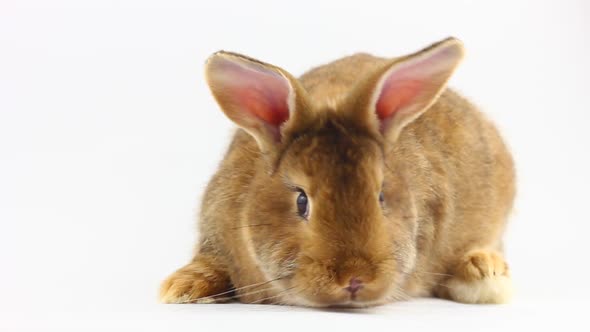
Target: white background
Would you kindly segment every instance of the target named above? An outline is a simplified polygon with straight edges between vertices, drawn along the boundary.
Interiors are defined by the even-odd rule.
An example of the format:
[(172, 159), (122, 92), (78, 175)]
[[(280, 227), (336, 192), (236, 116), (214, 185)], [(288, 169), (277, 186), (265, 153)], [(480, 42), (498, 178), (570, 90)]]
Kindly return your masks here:
[[(285, 330), (347, 328), (366, 331), (410, 329), (443, 330), (558, 327), (568, 330), (588, 330), (589, 287), (589, 149), (590, 5), (583, 1), (325, 1), (235, 1), (60, 1), (0, 0), (0, 330), (135, 330), (212, 329)], [(450, 84), (474, 101), (496, 121), (514, 153), (519, 175), (517, 206), (507, 234), (507, 254), (517, 289), (513, 304), (501, 306), (467, 306), (439, 300), (417, 300), (366, 310), (340, 311), (254, 305), (160, 305), (155, 302), (160, 280), (189, 260), (195, 239), (195, 215), (200, 195), (225, 150), (233, 126), (217, 108), (203, 80), (203, 64), (208, 55), (220, 49), (241, 52), (281, 66), (297, 76), (314, 66), (361, 50), (388, 57), (412, 52), (450, 34), (464, 40), (468, 54)]]

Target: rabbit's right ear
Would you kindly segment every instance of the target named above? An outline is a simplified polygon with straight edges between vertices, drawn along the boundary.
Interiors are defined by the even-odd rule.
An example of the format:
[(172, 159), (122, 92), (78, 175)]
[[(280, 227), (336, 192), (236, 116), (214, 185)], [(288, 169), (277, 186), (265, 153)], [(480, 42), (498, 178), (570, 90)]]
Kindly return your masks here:
[(277, 67), (238, 54), (221, 51), (212, 55), (208, 60), (206, 66), (206, 79), (213, 95), (227, 117), (254, 137), (263, 152), (274, 152), (284, 138), (285, 127), (292, 122), (295, 116), (304, 106), (304, 92), (295, 79), (285, 71)]

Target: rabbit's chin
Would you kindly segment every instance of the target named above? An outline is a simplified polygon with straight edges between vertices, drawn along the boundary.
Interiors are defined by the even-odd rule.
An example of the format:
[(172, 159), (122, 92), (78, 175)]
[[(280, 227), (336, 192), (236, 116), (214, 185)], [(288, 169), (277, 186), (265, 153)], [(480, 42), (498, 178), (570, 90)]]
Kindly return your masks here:
[(341, 301), (333, 302), (319, 302), (299, 296), (289, 296), (288, 298), (284, 299), (283, 303), (290, 305), (311, 307), (322, 308), (364, 308), (376, 306), (385, 304), (394, 301), (394, 299), (385, 296), (378, 299), (370, 300), (366, 301), (360, 300), (352, 300), (349, 298)]
[[(399, 300), (403, 300), (409, 298), (406, 296), (399, 296), (399, 294), (406, 294), (390, 283), (388, 286), (367, 286), (365, 290), (361, 289), (357, 294), (353, 295), (344, 289), (332, 289), (328, 292), (317, 292), (317, 290), (312, 290), (308, 292), (295, 292), (291, 293), (286, 291), (282, 297), (280, 303), (290, 305), (326, 308), (326, 307), (341, 308), (360, 308), (376, 306)], [(291, 289), (296, 287), (291, 286), (286, 289)]]

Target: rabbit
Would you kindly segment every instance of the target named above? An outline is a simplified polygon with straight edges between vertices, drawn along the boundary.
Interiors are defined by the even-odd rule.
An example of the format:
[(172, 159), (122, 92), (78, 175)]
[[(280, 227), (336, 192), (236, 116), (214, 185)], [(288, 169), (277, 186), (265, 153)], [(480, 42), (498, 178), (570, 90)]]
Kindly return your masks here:
[(214, 303), (237, 299), (244, 303), (280, 304), (315, 307), (368, 307), (416, 297), (437, 297), (465, 303), (506, 303), (512, 294), (510, 271), (502, 253), (502, 238), (515, 197), (515, 172), (513, 160), (497, 129), (474, 105), (445, 85), (464, 55), (463, 43), (450, 37), (409, 55), (393, 58), (382, 58), (363, 53), (349, 56), (311, 70), (297, 79), (281, 68), (235, 53), (219, 51), (207, 59), (205, 70), (207, 83), (222, 112), (238, 127), (228, 150), (206, 189), (201, 206), (198, 242), (193, 260), (162, 282), (159, 298), (162, 303)]

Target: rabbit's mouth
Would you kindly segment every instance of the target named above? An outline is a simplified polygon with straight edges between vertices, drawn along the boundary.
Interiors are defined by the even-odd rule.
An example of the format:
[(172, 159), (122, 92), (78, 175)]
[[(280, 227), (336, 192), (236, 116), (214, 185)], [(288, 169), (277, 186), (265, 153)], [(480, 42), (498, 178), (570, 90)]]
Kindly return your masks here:
[(380, 290), (366, 291), (361, 290), (354, 294), (352, 294), (347, 290), (343, 290), (339, 292), (327, 294), (304, 294), (300, 293), (296, 294), (290, 299), (286, 301), (298, 305), (302, 305), (311, 307), (334, 308), (358, 308), (369, 307), (383, 304), (389, 302), (390, 300), (387, 295), (387, 290)]
[(299, 271), (286, 284), (284, 301), (293, 304), (314, 307), (366, 307), (378, 305), (394, 300), (391, 293), (399, 293), (395, 289), (397, 282), (396, 273), (386, 264), (381, 263), (362, 270), (366, 272), (372, 269), (372, 273), (359, 273), (360, 270), (350, 271), (346, 275), (338, 276), (331, 274), (309, 273), (310, 271)]

